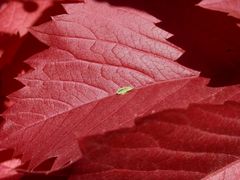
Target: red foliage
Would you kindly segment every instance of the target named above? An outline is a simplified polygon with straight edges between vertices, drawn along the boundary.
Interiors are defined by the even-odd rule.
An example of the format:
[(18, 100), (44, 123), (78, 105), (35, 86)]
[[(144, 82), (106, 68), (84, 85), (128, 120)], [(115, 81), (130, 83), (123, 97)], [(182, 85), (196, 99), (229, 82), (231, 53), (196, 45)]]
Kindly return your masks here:
[[(81, 2), (66, 0), (40, 1), (15, 0), (0, 2), (0, 51), (1, 111), (5, 110), (1, 124), (0, 135), (0, 163), (0, 178), (5, 179), (17, 178), (30, 179), (167, 179), (204, 179), (209, 180), (228, 179), (232, 180), (239, 179), (239, 167), (240, 127), (239, 123), (240, 115), (240, 79), (238, 66), (240, 62), (240, 29), (236, 25), (239, 21), (239, 4), (238, 0), (205, 0), (201, 2), (194, 0), (179, 1), (155, 0), (150, 1), (142, 0), (105, 0), (109, 3), (92, 0)], [(132, 90), (122, 95), (117, 94), (118, 90), (124, 87), (132, 87)], [(230, 17), (223, 13), (204, 9), (200, 7), (226, 12), (235, 17)], [(58, 2), (71, 2), (71, 4), (63, 4), (64, 10)]]

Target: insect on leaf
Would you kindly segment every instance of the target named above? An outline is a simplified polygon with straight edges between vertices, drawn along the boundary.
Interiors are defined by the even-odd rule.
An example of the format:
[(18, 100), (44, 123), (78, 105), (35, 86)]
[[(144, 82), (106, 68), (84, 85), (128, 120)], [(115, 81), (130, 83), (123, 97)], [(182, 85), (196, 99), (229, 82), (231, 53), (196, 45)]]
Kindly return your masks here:
[(134, 89), (134, 88), (130, 86), (126, 86), (126, 87), (119, 88), (116, 93), (116, 94), (121, 95), (122, 95), (126, 94)]

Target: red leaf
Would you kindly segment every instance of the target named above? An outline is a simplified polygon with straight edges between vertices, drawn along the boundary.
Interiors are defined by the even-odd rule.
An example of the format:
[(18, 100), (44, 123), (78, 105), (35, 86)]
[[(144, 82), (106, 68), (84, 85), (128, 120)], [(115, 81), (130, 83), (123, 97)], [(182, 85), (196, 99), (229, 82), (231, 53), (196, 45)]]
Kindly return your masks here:
[[(100, 124), (100, 118), (106, 118), (108, 113), (113, 113), (127, 103), (132, 104), (128, 101), (133, 98), (135, 93), (129, 96), (123, 97), (113, 96), (120, 87), (127, 86), (131, 86), (135, 88), (140, 88), (159, 81), (177, 79), (196, 75), (196, 73), (172, 61), (179, 57), (183, 51), (165, 40), (169, 35), (164, 31), (157, 29), (152, 22), (154, 18), (144, 15), (123, 9), (114, 9), (105, 5), (97, 11), (94, 4), (80, 4), (79, 9), (84, 8), (77, 14), (62, 15), (55, 17), (53, 21), (34, 28), (33, 33), (42, 41), (51, 46), (51, 48), (35, 56), (28, 61), (36, 70), (17, 78), (22, 82), (28, 86), (10, 96), (14, 99), (19, 99), (16, 104), (5, 113), (6, 121), (4, 127), (5, 131), (1, 131), (2, 137), (6, 137), (12, 132), (14, 137), (20, 138), (19, 134), (29, 134), (21, 140), (25, 140), (21, 146), (22, 150), (15, 146), (15, 140), (11, 141), (7, 140), (7, 147), (13, 145), (17, 149), (15, 153), (24, 153), (23, 158), (25, 163), (32, 156), (30, 167), (31, 170), (41, 162), (49, 158), (57, 156), (58, 157), (54, 165), (53, 170), (60, 168), (65, 165), (68, 161), (74, 161), (80, 157), (80, 152), (77, 148), (76, 143), (72, 143), (74, 136), (83, 136), (90, 134), (91, 129), (98, 128), (91, 133), (98, 133), (117, 128), (122, 125), (119, 121), (111, 124), (107, 123)], [(56, 141), (58, 139), (65, 144), (55, 144), (56, 151), (50, 150), (52, 141), (47, 143), (40, 155), (34, 151), (42, 140), (47, 137), (44, 136), (38, 137), (40, 141), (36, 140), (35, 133), (42, 130), (41, 124), (45, 126), (45, 135), (47, 135), (54, 130), (57, 134), (53, 134), (51, 140)], [(84, 122), (80, 122), (80, 127), (76, 129), (79, 119), (75, 119), (70, 122), (70, 117), (64, 122), (65, 115), (75, 116), (77, 111), (78, 116), (85, 119), (84, 115), (88, 115), (90, 119), (98, 113), (101, 112), (106, 105), (111, 107), (101, 113), (102, 115), (97, 120), (89, 120), (90, 123), (85, 127)], [(126, 18), (135, 19), (137, 26), (130, 26)], [(67, 128), (61, 129), (57, 124), (62, 122), (67, 124)], [(73, 11), (74, 7), (68, 6), (67, 8), (69, 12)], [(146, 32), (137, 28), (143, 25)], [(60, 132), (65, 137), (55, 137)], [(63, 130), (67, 133), (73, 131), (73, 133), (68, 135), (64, 135)], [(101, 99), (108, 96), (112, 97), (101, 101)], [(31, 143), (28, 142), (32, 137), (35, 141)], [(110, 14), (100, 14), (104, 10)], [(21, 151), (29, 150), (32, 152), (25, 153)], [(155, 88), (149, 88), (153, 93)], [(106, 127), (100, 130), (100, 126)], [(91, 115), (89, 111), (94, 111)], [(130, 120), (133, 115), (129, 115)], [(119, 21), (115, 21), (118, 17)], [(105, 125), (109, 124), (109, 128)]]
[[(48, 9), (58, 2), (65, 2), (82, 1), (80, 0), (49, 0), (45, 1), (41, 0), (30, 0), (32, 1), (24, 0), (12, 0), (8, 1), (0, 2), (0, 59), (0, 69), (5, 65), (10, 63), (13, 59), (16, 52), (20, 46), (23, 40), (19, 38), (27, 34), (28, 28), (35, 24), (42, 16), (46, 11)], [(7, 57), (1, 57), (5, 52)]]
[(72, 179), (124, 179), (124, 177), (138, 179), (169, 179), (173, 180), (188, 179), (200, 179), (208, 175), (206, 180), (221, 180), (219, 178), (233, 180), (239, 178), (240, 171), (237, 163), (229, 166), (222, 170), (215, 172), (217, 170), (239, 159), (240, 135), (240, 125), (239, 121), (240, 115), (240, 105), (236, 103), (227, 103), (224, 105), (192, 105), (186, 110), (179, 109), (164, 111), (142, 119), (138, 121), (136, 127), (110, 133), (103, 136), (97, 136), (85, 139), (79, 143), (83, 152), (83, 158), (74, 167), (75, 171), (72, 174)]
[(240, 1), (238, 0), (202, 0), (198, 5), (205, 8), (213, 10), (225, 12), (229, 14), (229, 15), (237, 18), (240, 19)]
[(28, 28), (32, 26), (38, 19), (46, 9), (53, 5), (54, 2), (61, 1), (69, 2), (78, 1), (82, 1), (80, 0), (47, 0), (49, 1), (35, 0), (31, 1), (25, 0), (13, 0), (15, 1), (10, 1), (2, 2), (0, 7), (0, 32), (3, 33), (11, 34), (15, 34), (19, 33), (21, 37), (22, 36), (28, 32)]
[(235, 84), (240, 84), (240, 72), (238, 67), (240, 66), (240, 53), (239, 49), (240, 45), (240, 34), (239, 27), (236, 26), (237, 19), (228, 16), (224, 13), (222, 13), (204, 9), (195, 4), (201, 1), (195, 0), (176, 0), (172, 1), (166, 0), (100, 0), (102, 1), (106, 1), (117, 6), (127, 6), (143, 10), (164, 21), (158, 24), (158, 26), (171, 33), (175, 36), (169, 39), (169, 41), (187, 51), (178, 60), (178, 62), (187, 67), (200, 71), (202, 76), (210, 78), (212, 86), (223, 86)]
[(203, 179), (204, 180), (239, 180), (240, 174), (240, 165), (239, 163), (240, 161), (235, 161), (237, 162), (234, 162), (227, 166), (212, 174)]
[(27, 28), (28, 28), (41, 16), (42, 12), (52, 4), (52, 1), (33, 0), (35, 1), (25, 1), (27, 2), (21, 1), (11, 1), (4, 3), (1, 5), (0, 14), (0, 32), (10, 34), (15, 34), (19, 33), (21, 37), (22, 36), (28, 32)]
[[(34, 24), (37, 24), (51, 20), (50, 16), (63, 13), (65, 12), (63, 8), (59, 3), (62, 2), (70, 2), (74, 0), (63, 0), (59, 1), (55, 0), (44, 1), (40, 0), (35, 1), (35, 0), (28, 1), (24, 0), (4, 1), (2, 0), (0, 4), (2, 5), (2, 12), (0, 9), (0, 29), (4, 31), (0, 33), (0, 56), (2, 52), (2, 57), (0, 57), (0, 84), (1, 84), (0, 95), (1, 102), (0, 103), (0, 113), (11, 103), (4, 97), (9, 94), (17, 90), (21, 87), (20, 83), (13, 79), (19, 74), (21, 74), (29, 70), (29, 66), (23, 63), (23, 60), (30, 57), (37, 52), (39, 52), (46, 48), (46, 45), (44, 45), (33, 37), (30, 33), (24, 34), (22, 29), (28, 30), (26, 29)], [(21, 23), (19, 19), (23, 18), (24, 23)], [(8, 17), (11, 15), (18, 18), (14, 18)], [(11, 23), (11, 26), (6, 26)], [(16, 26), (13, 24), (17, 24)]]
[[(48, 105), (50, 106), (43, 109), (36, 109), (31, 112), (44, 114), (45, 118), (38, 114), (35, 115), (37, 119), (41, 118), (44, 119), (69, 110), (84, 104), (115, 94), (118, 88), (125, 86), (132, 86), (136, 88), (142, 87), (149, 84), (164, 80), (178, 79), (195, 75), (196, 73), (186, 68), (179, 65), (171, 60), (178, 57), (181, 53), (178, 49), (164, 39), (158, 41), (148, 35), (144, 35), (124, 27), (121, 23), (117, 24), (110, 20), (102, 17), (96, 16), (96, 11), (86, 13), (84, 9), (79, 16), (75, 15), (64, 15), (53, 18), (56, 20), (34, 29), (33, 33), (46, 43), (52, 47), (48, 50), (36, 56), (27, 61), (37, 70), (17, 78), (22, 82), (28, 86), (10, 96), (13, 98), (23, 98), (9, 111), (14, 112), (16, 110), (21, 113), (22, 103), (26, 104), (23, 111), (31, 111), (33, 98), (36, 98), (34, 102), (39, 104), (39, 106)], [(110, 24), (106, 28), (95, 27), (95, 20), (99, 20), (99, 26)], [(143, 23), (146, 23), (150, 30), (154, 28), (153, 23), (145, 22), (146, 20), (142, 19)], [(83, 17), (88, 15), (92, 21), (85, 21)], [(162, 34), (162, 31), (155, 31), (154, 36)], [(144, 46), (147, 42), (155, 44), (154, 46)], [(77, 22), (67, 22), (67, 17)], [(101, 31), (108, 30), (108, 36)], [(119, 13), (120, 19), (126, 15)], [(128, 36), (131, 36), (134, 40), (129, 41)], [(117, 28), (123, 28), (121, 33)], [(96, 31), (97, 36), (91, 33)], [(152, 51), (160, 56), (153, 55)], [(73, 29), (68, 29), (70, 24)], [(132, 15), (134, 17), (139, 19), (140, 17)], [(86, 29), (87, 23), (90, 29)], [(89, 5), (84, 5), (87, 9)], [(50, 34), (49, 30), (54, 32)], [(24, 123), (29, 123), (29, 120)]]
[[(2, 69), (3, 66), (11, 62), (16, 52), (20, 45), (22, 40), (21, 41), (20, 36), (24, 36), (28, 31), (27, 28), (28, 28), (34, 24), (37, 19), (41, 16), (44, 10), (45, 10), (52, 5), (52, 1), (33, 0), (35, 1), (25, 1), (27, 2), (21, 1), (11, 1), (1, 2), (0, 7), (0, 45), (1, 43), (0, 50), (0, 68)], [(7, 54), (3, 57), (2, 57), (5, 52)]]
[(7, 180), (7, 179), (11, 180), (15, 180), (20, 179), (20, 173), (19, 173), (14, 169), (21, 165), (21, 161), (18, 159), (13, 159), (11, 160), (0, 163), (0, 179), (3, 179)]

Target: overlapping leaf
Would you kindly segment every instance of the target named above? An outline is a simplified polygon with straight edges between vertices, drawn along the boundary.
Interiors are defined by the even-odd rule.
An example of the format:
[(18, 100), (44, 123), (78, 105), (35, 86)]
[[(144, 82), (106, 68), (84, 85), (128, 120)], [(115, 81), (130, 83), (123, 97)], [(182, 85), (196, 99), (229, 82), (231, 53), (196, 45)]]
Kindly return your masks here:
[(240, 125), (239, 121), (240, 115), (239, 111), (240, 105), (236, 103), (227, 103), (224, 105), (192, 105), (186, 110), (170, 110), (158, 113), (140, 120), (134, 128), (109, 133), (104, 136), (98, 136), (89, 138), (79, 143), (84, 153), (84, 158), (75, 165), (73, 174), (71, 179), (125, 179), (146, 179), (146, 177), (153, 180), (164, 179), (189, 180), (205, 178), (207, 180), (218, 180), (223, 179), (236, 180), (239, 175), (238, 164), (235, 163), (217, 172), (217, 170), (239, 159), (240, 135)]

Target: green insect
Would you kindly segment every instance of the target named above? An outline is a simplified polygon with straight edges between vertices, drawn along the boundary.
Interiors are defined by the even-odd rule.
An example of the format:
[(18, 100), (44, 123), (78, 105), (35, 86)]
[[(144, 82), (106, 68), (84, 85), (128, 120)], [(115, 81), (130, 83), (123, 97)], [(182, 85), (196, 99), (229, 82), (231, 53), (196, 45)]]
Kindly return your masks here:
[(116, 93), (118, 95), (124, 95), (133, 90), (134, 88), (130, 86), (126, 86), (126, 87), (119, 88)]

